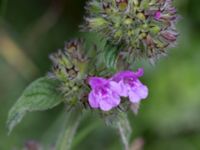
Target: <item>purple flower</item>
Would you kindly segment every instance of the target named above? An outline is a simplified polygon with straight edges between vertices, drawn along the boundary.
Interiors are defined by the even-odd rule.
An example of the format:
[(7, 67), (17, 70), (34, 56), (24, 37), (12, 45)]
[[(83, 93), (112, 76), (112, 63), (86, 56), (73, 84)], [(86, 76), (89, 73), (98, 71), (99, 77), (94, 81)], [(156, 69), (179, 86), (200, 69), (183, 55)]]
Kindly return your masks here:
[(161, 12), (159, 11), (157, 11), (154, 16), (154, 17), (156, 20), (160, 20), (161, 16)]
[(92, 108), (99, 108), (104, 111), (108, 111), (120, 105), (120, 97), (129, 97), (130, 101), (134, 104), (139, 104), (140, 101), (148, 96), (148, 88), (144, 85), (142, 84), (138, 78), (142, 76), (143, 74), (143, 69), (138, 69), (138, 71), (137, 72), (129, 71), (123, 71), (116, 74), (112, 77), (110, 79), (106, 79), (99, 77), (90, 77), (89, 79), (89, 83), (92, 89), (92, 90), (89, 94), (89, 103)]
[(108, 111), (115, 107), (117, 107), (120, 103), (120, 94), (119, 96), (120, 90), (119, 92), (120, 88), (119, 85), (115, 82), (113, 82), (113, 81), (98, 77), (90, 77), (89, 79), (89, 83), (92, 89), (92, 90), (89, 94), (89, 103), (92, 108), (99, 108), (104, 111)]
[(138, 78), (142, 76), (143, 74), (143, 69), (138, 69), (138, 71), (137, 72), (129, 71), (123, 71), (118, 73), (112, 77), (112, 80), (118, 83), (120, 87), (120, 91), (121, 91), (119, 94), (124, 97), (129, 97), (130, 101), (133, 103), (138, 103), (143, 99), (147, 98), (148, 94), (148, 88), (144, 85), (142, 84)]

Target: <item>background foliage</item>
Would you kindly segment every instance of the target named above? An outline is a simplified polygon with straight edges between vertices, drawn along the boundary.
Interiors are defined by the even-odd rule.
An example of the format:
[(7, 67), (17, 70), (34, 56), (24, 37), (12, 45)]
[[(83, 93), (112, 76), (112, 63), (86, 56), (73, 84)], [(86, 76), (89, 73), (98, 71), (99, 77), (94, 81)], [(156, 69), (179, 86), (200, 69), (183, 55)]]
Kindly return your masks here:
[[(7, 136), (7, 132), (5, 126), (8, 111), (20, 95), (23, 90), (30, 82), (36, 78), (44, 75), (50, 68), (50, 62), (48, 58), (48, 54), (58, 49), (63, 47), (65, 40), (85, 34), (78, 32), (78, 26), (83, 20), (85, 1), (81, 0), (28, 0), (17, 0), (13, 1), (5, 0), (0, 0), (0, 10), (1, 14), (0, 21), (0, 150), (22, 149), (27, 140), (34, 140), (39, 141), (45, 145), (49, 143), (55, 143), (55, 139), (59, 130), (61, 117), (56, 119), (62, 112), (64, 106), (60, 106), (52, 110), (28, 114), (10, 136)], [(184, 150), (196, 150), (200, 149), (200, 120), (199, 116), (200, 112), (200, 82), (199, 78), (200, 74), (200, 70), (199, 66), (200, 62), (200, 17), (199, 0), (176, 0), (174, 4), (178, 7), (179, 13), (183, 16), (179, 24), (180, 37), (178, 47), (170, 51), (169, 56), (158, 62), (156, 66), (152, 66), (143, 60), (134, 66), (145, 66), (145, 75), (142, 81), (149, 86), (150, 92), (149, 99), (142, 102), (141, 108), (138, 116), (134, 116), (131, 112), (129, 116), (133, 129), (133, 133), (131, 137), (132, 142), (136, 145), (144, 145), (144, 150), (175, 150), (179, 149)], [(73, 144), (73, 150), (82, 150), (93, 149), (100, 150), (104, 149), (109, 150), (117, 150), (121, 148), (117, 132), (107, 127), (94, 115), (88, 115), (81, 125), (78, 133)]]

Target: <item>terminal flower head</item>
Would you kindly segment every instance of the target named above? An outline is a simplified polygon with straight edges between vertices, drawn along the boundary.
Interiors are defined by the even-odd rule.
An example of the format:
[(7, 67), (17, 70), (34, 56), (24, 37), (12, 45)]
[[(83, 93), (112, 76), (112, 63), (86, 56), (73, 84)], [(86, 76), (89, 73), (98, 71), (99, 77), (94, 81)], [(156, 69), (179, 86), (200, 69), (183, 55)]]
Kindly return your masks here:
[[(86, 10), (85, 24), (81, 26), (83, 31), (90, 31), (99, 33), (102, 38), (107, 40), (109, 44), (110, 43), (116, 46), (121, 45), (121, 49), (120, 54), (129, 53), (124, 57), (133, 58), (149, 58), (150, 60), (159, 58), (160, 55), (165, 55), (168, 49), (174, 46), (176, 42), (178, 34), (175, 26), (177, 21), (179, 17), (177, 13), (176, 9), (173, 5), (173, 0), (90, 0), (87, 5)], [(173, 32), (173, 40), (172, 40), (162, 34), (171, 33)]]

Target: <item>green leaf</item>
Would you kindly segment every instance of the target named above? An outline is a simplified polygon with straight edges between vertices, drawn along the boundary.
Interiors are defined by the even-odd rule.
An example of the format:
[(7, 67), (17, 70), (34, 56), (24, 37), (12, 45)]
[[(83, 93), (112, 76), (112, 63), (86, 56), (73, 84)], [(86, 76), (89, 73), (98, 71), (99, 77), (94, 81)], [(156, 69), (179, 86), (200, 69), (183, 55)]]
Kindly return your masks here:
[(40, 111), (50, 109), (56, 106), (62, 102), (63, 100), (63, 98), (61, 94), (57, 91), (57, 87), (59, 83), (57, 80), (53, 80), (48, 78), (49, 77), (43, 77), (38, 79), (32, 83), (26, 88), (21, 96), (11, 109), (9, 113), (7, 121), (7, 125), (9, 132), (10, 133), (15, 126), (20, 122), (27, 112), (36, 111)]

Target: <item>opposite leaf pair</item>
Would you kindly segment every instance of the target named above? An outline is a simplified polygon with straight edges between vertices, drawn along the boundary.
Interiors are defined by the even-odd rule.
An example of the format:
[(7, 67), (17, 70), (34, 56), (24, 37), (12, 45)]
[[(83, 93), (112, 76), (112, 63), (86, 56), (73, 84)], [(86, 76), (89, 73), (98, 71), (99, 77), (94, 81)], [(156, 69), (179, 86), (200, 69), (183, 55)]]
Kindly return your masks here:
[(92, 108), (99, 108), (104, 111), (108, 111), (120, 105), (121, 99), (121, 97), (129, 97), (130, 101), (134, 104), (138, 104), (141, 100), (146, 98), (148, 95), (148, 88), (144, 85), (142, 84), (138, 78), (142, 76), (143, 74), (143, 69), (137, 69), (139, 70), (135, 73), (131, 71), (123, 71), (116, 74), (112, 77), (109, 79), (107, 79), (99, 77), (90, 77), (89, 79), (89, 83), (92, 88), (92, 90), (89, 95), (89, 103)]

